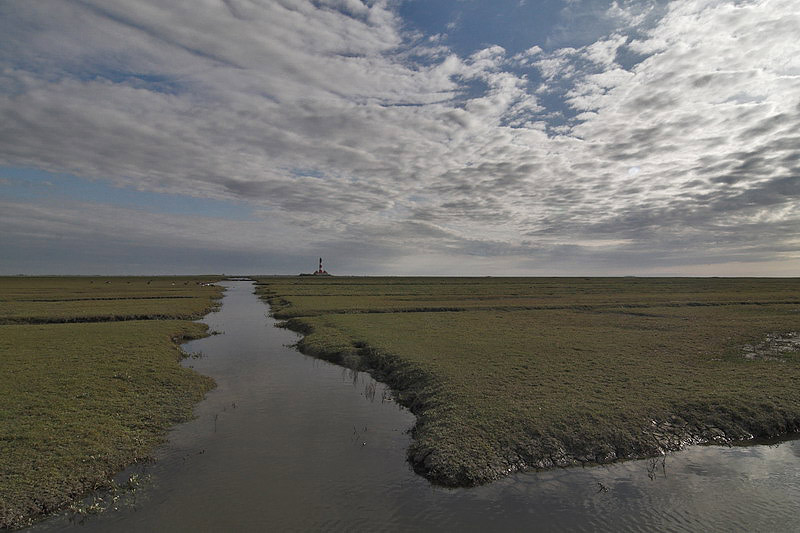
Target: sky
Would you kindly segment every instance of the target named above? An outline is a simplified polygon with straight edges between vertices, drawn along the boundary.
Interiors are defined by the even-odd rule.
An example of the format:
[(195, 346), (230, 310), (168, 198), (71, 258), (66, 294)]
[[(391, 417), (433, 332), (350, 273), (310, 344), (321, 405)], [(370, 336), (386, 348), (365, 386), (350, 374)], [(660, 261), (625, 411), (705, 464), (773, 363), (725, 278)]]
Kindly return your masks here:
[(796, 0), (312, 0), (64, 0), (57, 2), (4, 0), (0, 12), (0, 274), (290, 274), (313, 271), (321, 255), (332, 275), (559, 275), (800, 276), (800, 6)]

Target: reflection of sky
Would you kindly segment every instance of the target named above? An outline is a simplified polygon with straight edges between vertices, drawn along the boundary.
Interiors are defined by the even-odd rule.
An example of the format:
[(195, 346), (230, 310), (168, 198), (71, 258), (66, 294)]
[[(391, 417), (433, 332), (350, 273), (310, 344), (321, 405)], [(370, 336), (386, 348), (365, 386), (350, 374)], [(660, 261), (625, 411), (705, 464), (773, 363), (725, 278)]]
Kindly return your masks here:
[[(786, 531), (795, 528), (795, 518), (800, 515), (800, 440), (778, 444), (734, 447), (696, 446), (667, 456), (663, 471), (658, 460), (652, 480), (648, 474), (651, 460), (634, 461), (599, 467), (569, 469), (516, 475), (509, 479), (475, 490), (476, 500), (514, 500), (520, 505), (546, 510), (547, 529), (595, 530), (757, 531), (772, 530)], [(607, 492), (601, 492), (599, 482), (608, 488)]]
[(545, 43), (560, 20), (561, 1), (551, 0), (537, 0), (536, 2), (524, 3), (517, 0), (496, 0), (492, 2), (463, 2), (455, 3), (449, 0), (417, 0), (403, 3), (400, 8), (400, 14), (409, 21), (412, 26), (430, 35), (446, 34), (448, 43), (457, 54), (468, 55), (480, 48), (493, 44), (501, 45), (513, 54), (528, 48), (533, 43)]

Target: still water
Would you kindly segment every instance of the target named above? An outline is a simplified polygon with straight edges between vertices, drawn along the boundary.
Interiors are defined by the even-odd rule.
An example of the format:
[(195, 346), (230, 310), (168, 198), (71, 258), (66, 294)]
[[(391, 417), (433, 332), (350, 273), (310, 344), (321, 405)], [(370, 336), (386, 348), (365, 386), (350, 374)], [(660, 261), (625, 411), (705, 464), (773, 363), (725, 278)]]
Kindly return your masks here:
[(207, 316), (203, 321), (222, 334), (186, 343), (185, 351), (203, 354), (184, 363), (216, 379), (218, 385), (196, 409), (196, 419), (175, 428), (169, 435), (169, 443), (158, 450), (156, 463), (136, 472), (149, 478), (120, 509), (79, 521), (64, 515), (36, 525), (31, 531), (324, 531), (427, 530), (468, 531), (506, 530), (581, 531), (800, 531), (800, 441), (745, 447), (694, 447), (658, 461), (632, 461), (616, 465), (518, 474), (484, 487), (452, 490), (435, 487), (412, 472), (404, 458), (415, 417), (389, 400), (386, 388), (369, 377), (302, 355), (291, 347), (298, 335), (275, 327), (266, 307), (253, 293), (253, 284), (245, 281), (224, 283), (228, 288), (220, 311)]

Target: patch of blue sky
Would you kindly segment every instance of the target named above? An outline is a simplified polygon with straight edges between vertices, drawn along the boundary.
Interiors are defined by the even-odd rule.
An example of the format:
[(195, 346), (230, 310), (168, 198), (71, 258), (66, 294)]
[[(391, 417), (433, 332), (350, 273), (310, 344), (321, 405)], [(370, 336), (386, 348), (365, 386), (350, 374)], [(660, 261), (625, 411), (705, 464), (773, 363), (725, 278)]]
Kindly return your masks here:
[(311, 3), (315, 8), (339, 13), (363, 21), (367, 21), (367, 12), (358, 8), (352, 9), (359, 4), (354, 4), (354, 6), (349, 6), (346, 2), (342, 2), (338, 5), (333, 4), (329, 1), (311, 0)]
[(566, 124), (580, 112), (568, 106), (564, 103), (564, 99), (561, 94), (547, 93), (537, 94), (537, 102), (546, 110), (543, 114), (546, 118), (549, 127), (553, 127), (562, 126)]
[(290, 168), (289, 171), (291, 176), (296, 177), (310, 177), (320, 179), (324, 179), (326, 175), (324, 172), (315, 169), (307, 168)]
[(635, 66), (651, 56), (653, 54), (642, 54), (637, 52), (626, 46), (622, 46), (617, 51), (615, 58), (615, 62), (621, 66), (624, 70), (632, 70)]
[(153, 213), (191, 215), (243, 221), (256, 220), (251, 206), (243, 202), (206, 199), (176, 194), (142, 191), (126, 187), (118, 187), (100, 180), (90, 180), (66, 173), (55, 173), (29, 168), (0, 166), (0, 198), (30, 201), (43, 200), (87, 202), (140, 210)]
[(456, 99), (459, 100), (469, 100), (485, 96), (489, 88), (488, 84), (483, 80), (474, 78), (472, 79), (463, 79), (459, 80), (459, 88)]
[(83, 79), (102, 79), (110, 81), (114, 83), (123, 84), (138, 88), (144, 88), (150, 91), (171, 94), (178, 94), (188, 91), (187, 85), (175, 78), (163, 75), (141, 73), (111, 69), (102, 69), (94, 71), (89, 75), (85, 75)]
[(502, 46), (511, 56), (536, 45), (546, 49), (551, 30), (557, 25), (564, 4), (563, 0), (497, 0), (490, 2), (471, 0), (455, 2), (451, 0), (409, 0), (402, 3), (399, 9), (401, 16), (409, 23), (410, 29), (421, 31), (427, 35), (446, 34), (447, 38), (443, 43), (460, 56), (467, 56), (478, 50), (494, 45)]
[[(537, 45), (545, 50), (567, 45), (579, 46), (587, 43), (565, 43), (559, 37), (564, 21), (566, 3), (562, 0), (499, 0), (492, 2), (469, 0), (454, 2), (450, 0), (407, 0), (400, 5), (399, 11), (411, 29), (421, 32), (428, 36), (440, 34), (447, 37), (440, 42), (463, 58), (492, 45), (499, 45), (506, 50), (506, 59)], [(561, 82), (550, 79), (550, 93), (538, 95), (538, 100), (545, 110), (538, 113), (531, 113), (530, 117), (511, 117), (505, 125), (511, 125), (526, 120), (545, 120), (549, 129), (563, 126), (578, 113), (565, 105)], [(461, 91), (456, 97), (457, 102), (484, 96), (489, 88), (483, 80), (459, 80)], [(545, 81), (538, 70), (532, 67), (517, 67), (508, 62), (502, 68), (526, 77), (528, 81), (528, 91), (532, 93)]]

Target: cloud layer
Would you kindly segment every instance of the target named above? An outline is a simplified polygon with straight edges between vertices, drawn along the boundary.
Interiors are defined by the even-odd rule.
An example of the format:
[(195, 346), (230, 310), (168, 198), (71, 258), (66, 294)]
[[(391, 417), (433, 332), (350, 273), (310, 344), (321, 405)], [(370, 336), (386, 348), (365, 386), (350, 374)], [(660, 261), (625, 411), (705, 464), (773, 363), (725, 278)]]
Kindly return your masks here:
[(461, 58), (447, 47), (445, 38), (415, 32), (390, 2), (349, 0), (248, 2), (236, 0), (196, 2), (189, 7), (172, 2), (86, 1), (56, 3), (6, 2), (0, 8), (0, 164), (69, 173), (137, 189), (248, 202), (253, 220), (240, 224), (208, 217), (168, 217), (158, 225), (134, 212), (113, 218), (103, 206), (8, 203), (3, 209), (6, 245), (14, 247), (54, 235), (72, 238), (76, 250), (101, 237), (113, 241), (108, 219), (138, 247), (180, 244), (195, 250), (227, 250), (232, 254), (269, 254), (279, 266), (316, 253), (342, 254), (371, 272), (426, 273), (468, 261), (465, 273), (787, 273), (800, 265), (800, 42), (796, 37), (800, 14), (790, 0), (610, 3), (602, 9), (604, 34), (589, 45), (557, 48), (531, 41), (529, 50), (512, 54), (498, 46), (487, 46)]

